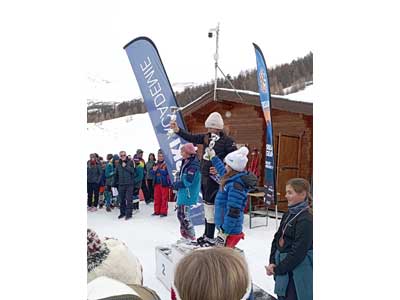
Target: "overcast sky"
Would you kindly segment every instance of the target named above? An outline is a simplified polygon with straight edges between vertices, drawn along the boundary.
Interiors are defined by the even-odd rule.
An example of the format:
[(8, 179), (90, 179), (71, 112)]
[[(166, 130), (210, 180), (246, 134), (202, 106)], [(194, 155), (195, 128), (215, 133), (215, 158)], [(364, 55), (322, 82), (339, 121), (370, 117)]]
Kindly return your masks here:
[(118, 101), (127, 100), (141, 96), (138, 86), (123, 46), (138, 36), (146, 36), (152, 39), (157, 46), (171, 84), (185, 82), (204, 83), (214, 78), (214, 66), (215, 38), (209, 39), (206, 33), (220, 22), (219, 65), (225, 74), (237, 75), (240, 71), (255, 68), (256, 64), (252, 42), (258, 44), (262, 50), (269, 67), (303, 56), (313, 50), (312, 31), (312, 8), (304, 1), (294, 1), (287, 5), (285, 1), (208, 1), (170, 1), (87, 0), (85, 5), (82, 30), (83, 44), (83, 61), (86, 74), (85, 91), (84, 99), (93, 99), (109, 101), (114, 100)]

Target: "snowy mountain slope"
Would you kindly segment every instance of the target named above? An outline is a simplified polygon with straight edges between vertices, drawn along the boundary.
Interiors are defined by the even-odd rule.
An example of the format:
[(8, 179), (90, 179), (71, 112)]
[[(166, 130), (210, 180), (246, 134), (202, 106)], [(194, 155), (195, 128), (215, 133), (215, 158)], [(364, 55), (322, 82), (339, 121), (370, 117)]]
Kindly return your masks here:
[[(135, 95), (128, 90), (126, 90), (124, 83), (120, 82), (107, 80), (102, 78), (98, 75), (88, 75), (87, 80), (85, 84), (85, 94), (87, 102), (87, 106), (107, 104), (117, 104), (125, 101), (129, 101), (133, 99), (137, 99), (141, 98), (141, 95)], [(187, 88), (193, 87), (197, 85), (196, 83), (192, 82), (177, 82), (172, 84), (172, 88), (175, 93), (182, 92)]]
[(189, 88), (197, 86), (197, 84), (193, 82), (177, 82), (172, 84), (172, 88), (175, 93), (179, 92), (179, 93), (184, 91), (187, 88)]
[(126, 150), (128, 154), (134, 155), (136, 151), (140, 147), (144, 152), (144, 156), (146, 160), (150, 152), (156, 153), (159, 149), (159, 145), (150, 120), (148, 113), (138, 114), (130, 116), (104, 121), (100, 123), (87, 123), (86, 146), (88, 147), (86, 152), (87, 156), (94, 152), (105, 158), (108, 153), (117, 154), (122, 150)]

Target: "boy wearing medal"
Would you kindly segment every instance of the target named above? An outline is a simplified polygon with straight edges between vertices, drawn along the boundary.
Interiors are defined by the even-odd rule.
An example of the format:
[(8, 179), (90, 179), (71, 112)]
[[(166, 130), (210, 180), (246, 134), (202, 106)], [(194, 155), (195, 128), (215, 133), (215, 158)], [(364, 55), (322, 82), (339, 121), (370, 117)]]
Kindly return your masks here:
[(288, 181), (286, 187), (286, 197), (288, 201), (288, 211), (283, 216), (278, 230), (275, 235), (271, 246), (270, 263), (266, 268), (267, 276), (274, 275), (275, 283), (275, 292), (280, 300), (311, 300), (313, 295), (312, 281), (313, 269), (312, 270), (313, 229), (312, 214), (310, 204), (312, 199), (310, 193), (310, 185), (307, 180), (300, 178), (295, 178)]

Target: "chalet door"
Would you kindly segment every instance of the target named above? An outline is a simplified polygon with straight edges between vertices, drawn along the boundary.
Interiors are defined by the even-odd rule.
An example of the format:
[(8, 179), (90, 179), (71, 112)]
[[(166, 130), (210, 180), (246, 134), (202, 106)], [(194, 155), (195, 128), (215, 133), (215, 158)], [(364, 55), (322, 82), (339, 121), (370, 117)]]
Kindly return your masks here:
[(285, 195), (286, 182), (290, 179), (295, 177), (299, 177), (300, 168), (301, 146), (302, 139), (302, 135), (291, 135), (280, 133), (275, 137), (275, 149), (277, 149), (277, 159), (276, 163), (277, 177), (276, 181), (277, 191), (280, 195), (278, 195), (278, 210), (283, 211), (287, 211), (287, 201)]

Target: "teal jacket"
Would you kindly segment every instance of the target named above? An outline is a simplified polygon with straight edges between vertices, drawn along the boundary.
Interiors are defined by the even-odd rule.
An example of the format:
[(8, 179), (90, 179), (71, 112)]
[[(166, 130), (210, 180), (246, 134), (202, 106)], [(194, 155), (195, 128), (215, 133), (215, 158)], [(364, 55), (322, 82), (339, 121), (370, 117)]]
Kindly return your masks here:
[(134, 186), (135, 188), (139, 188), (139, 190), (142, 184), (142, 181), (144, 177), (144, 164), (141, 162), (135, 166)]
[[(308, 250), (306, 256), (302, 262), (292, 271), (293, 275), (293, 280), (295, 285), (297, 297), (298, 300), (313, 300), (313, 250)], [(274, 291), (276, 295), (284, 297), (286, 292), (289, 279), (288, 273), (282, 275), (274, 275), (275, 283), (275, 287)], [(280, 253), (278, 249), (275, 253), (275, 259), (277, 266), (287, 255), (287, 253)]]
[(114, 169), (113, 162), (111, 161), (109, 162), (108, 162), (105, 169), (106, 185), (111, 186), (113, 185), (113, 181), (114, 175), (115, 174)]
[(173, 188), (178, 191), (177, 198), (177, 205), (187, 205), (187, 206), (196, 204), (197, 202), (200, 190), (201, 182), (200, 162), (196, 155), (194, 155), (187, 159), (182, 161), (182, 166), (179, 175), (179, 179), (173, 184)]

